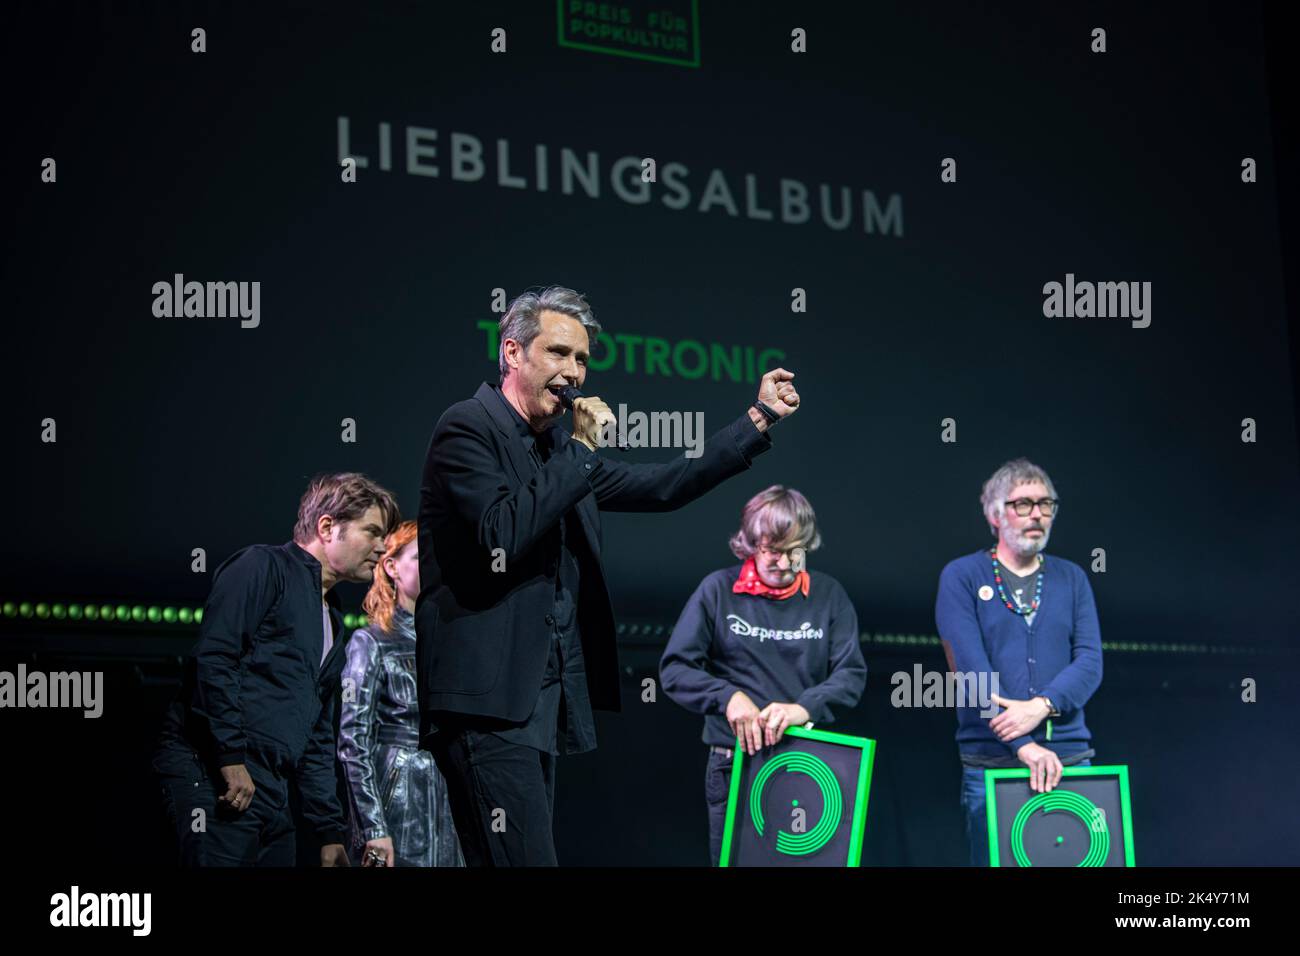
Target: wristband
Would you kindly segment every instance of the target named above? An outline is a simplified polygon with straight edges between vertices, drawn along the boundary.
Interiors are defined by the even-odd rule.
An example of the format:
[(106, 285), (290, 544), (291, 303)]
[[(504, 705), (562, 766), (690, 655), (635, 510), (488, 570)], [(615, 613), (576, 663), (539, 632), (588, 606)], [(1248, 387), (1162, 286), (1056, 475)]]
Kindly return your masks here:
[(770, 425), (777, 423), (780, 419), (780, 416), (776, 414), (774, 410), (761, 401), (757, 400), (752, 404), (763, 416)]

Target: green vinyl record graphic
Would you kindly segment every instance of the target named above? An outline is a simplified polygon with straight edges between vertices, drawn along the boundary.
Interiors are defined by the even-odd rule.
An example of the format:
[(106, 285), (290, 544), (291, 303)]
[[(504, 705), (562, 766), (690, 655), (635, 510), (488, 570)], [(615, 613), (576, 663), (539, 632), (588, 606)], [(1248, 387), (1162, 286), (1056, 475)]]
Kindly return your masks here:
[(1049, 793), (1034, 793), (1028, 785), (1029, 769), (989, 770), (985, 771), (986, 803), (991, 866), (1039, 867), (1078, 867), (1135, 866), (1127, 765), (1063, 768), (1060, 784)]
[(875, 743), (870, 739), (816, 730), (788, 729), (779, 744), (749, 757), (735, 747), (720, 866), (856, 866), (860, 864)]

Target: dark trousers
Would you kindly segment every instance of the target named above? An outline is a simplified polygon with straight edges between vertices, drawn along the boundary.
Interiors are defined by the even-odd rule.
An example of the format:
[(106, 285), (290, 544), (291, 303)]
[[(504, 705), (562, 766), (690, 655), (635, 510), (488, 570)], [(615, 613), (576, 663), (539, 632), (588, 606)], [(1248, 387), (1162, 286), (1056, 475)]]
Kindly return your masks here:
[(705, 792), (709, 823), (709, 849), (711, 866), (719, 866), (733, 764), (733, 758), (719, 754), (710, 747), (706, 767)]
[(176, 835), (178, 862), (183, 867), (226, 866), (295, 866), (295, 829), (283, 790), (261, 783), (270, 777), (259, 769), (253, 798), (247, 810), (240, 812), (216, 801), (227, 789), (218, 771), (209, 769), (195, 752), (168, 747), (156, 755), (154, 764), (161, 786), (163, 807)]
[(462, 727), (439, 730), (428, 742), (447, 785), (448, 799), (466, 866), (557, 866), (552, 826), (554, 803), (556, 756), (525, 745), (509, 742), (481, 730)]

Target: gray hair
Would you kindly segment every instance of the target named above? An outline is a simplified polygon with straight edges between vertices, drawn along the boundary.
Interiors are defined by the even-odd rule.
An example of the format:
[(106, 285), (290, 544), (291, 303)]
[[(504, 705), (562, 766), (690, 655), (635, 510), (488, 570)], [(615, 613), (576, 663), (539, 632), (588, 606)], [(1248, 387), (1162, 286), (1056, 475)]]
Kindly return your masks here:
[(594, 341), (602, 329), (582, 294), (564, 287), (550, 286), (539, 292), (528, 291), (513, 299), (499, 323), (499, 364), (500, 380), (503, 384), (509, 371), (505, 351), (506, 338), (516, 340), (526, 351), (540, 332), (540, 316), (543, 311), (552, 311), (566, 315), (579, 321), (587, 331), (589, 344)]
[(757, 552), (765, 535), (769, 541), (769, 547), (784, 548), (802, 547), (809, 551), (819, 548), (822, 543), (813, 508), (802, 493), (778, 484), (768, 487), (751, 498), (742, 510), (741, 527), (729, 542), (732, 553), (744, 561)]
[(1003, 518), (1005, 511), (1005, 502), (1012, 489), (1021, 484), (1036, 482), (1040, 482), (1047, 488), (1049, 497), (1056, 498), (1057, 494), (1051, 479), (1043, 469), (1025, 458), (1018, 458), (1005, 463), (984, 483), (980, 499), (984, 514), (994, 538), (998, 536), (998, 531), (993, 522), (993, 517)]

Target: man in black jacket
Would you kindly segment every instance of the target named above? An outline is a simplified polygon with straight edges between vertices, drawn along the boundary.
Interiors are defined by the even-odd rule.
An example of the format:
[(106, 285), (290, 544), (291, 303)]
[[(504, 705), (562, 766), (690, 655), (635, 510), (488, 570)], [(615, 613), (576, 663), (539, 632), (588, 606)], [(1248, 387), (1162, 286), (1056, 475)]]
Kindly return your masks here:
[(332, 589), (338, 581), (369, 582), (384, 550), (384, 539), (400, 521), (393, 495), (360, 474), (346, 473), (315, 477), (302, 498), (292, 540), (281, 545), (252, 545), (231, 556), (216, 570), (194, 650), (187, 661), (181, 691), (168, 709), (154, 762), (184, 866), (295, 865), (295, 830), (288, 802), (288, 782), (296, 778), (302, 815), (321, 844), (321, 865), (348, 865), (344, 844), (347, 825), (339, 799), (334, 723), (345, 644), (339, 598)]
[(699, 456), (657, 465), (631, 465), (597, 453), (602, 433), (615, 417), (599, 397), (578, 398), (573, 404), (573, 435), (556, 424), (565, 409), (557, 391), (585, 380), (590, 343), (601, 330), (584, 299), (572, 290), (555, 287), (516, 298), (499, 324), (500, 388), (484, 383), (472, 398), (449, 407), (435, 426), (420, 485), (419, 537), (422, 589), (415, 609), (422, 737), (447, 781), (450, 803), (467, 865), (555, 865), (552, 831), (556, 755), (594, 749), (593, 709), (620, 709), (614, 616), (602, 568), (599, 510), (639, 512), (675, 510), (748, 467), (754, 456), (769, 448), (768, 425), (792, 413), (800, 401), (788, 371), (779, 368), (764, 374), (755, 406), (709, 439)]

